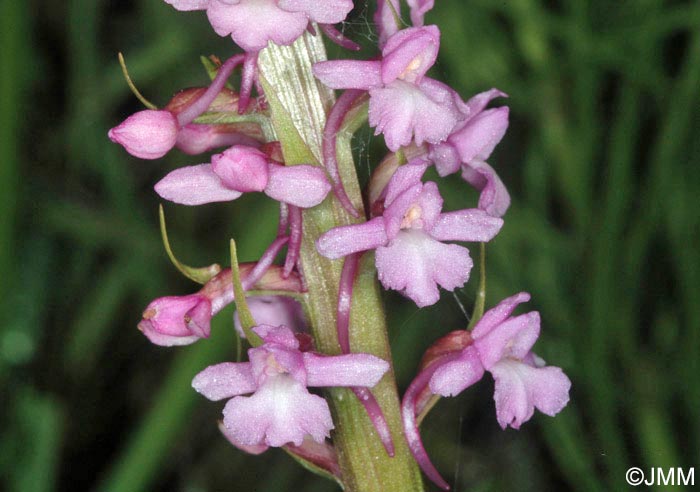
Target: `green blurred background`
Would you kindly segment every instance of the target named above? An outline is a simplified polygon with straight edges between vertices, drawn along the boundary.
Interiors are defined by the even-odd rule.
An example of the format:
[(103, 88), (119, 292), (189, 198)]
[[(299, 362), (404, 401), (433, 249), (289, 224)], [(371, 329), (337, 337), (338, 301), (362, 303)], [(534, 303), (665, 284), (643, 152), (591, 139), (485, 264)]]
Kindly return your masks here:
[[(438, 0), (427, 20), (439, 24), (443, 32), (441, 56), (434, 72), (467, 96), (495, 86), (510, 94), (511, 127), (491, 160), (514, 196), (503, 231), (488, 249), (488, 305), (520, 290), (530, 291), (544, 322), (537, 352), (570, 374), (573, 385), (569, 407), (555, 419), (538, 414), (519, 431), (501, 431), (496, 422), (490, 381), (441, 403), (422, 426), (426, 445), (440, 469), (458, 491), (624, 491), (627, 467), (694, 467), (700, 481), (700, 254), (700, 106), (700, 3), (696, 1), (609, 0)], [(229, 309), (216, 318), (213, 338), (185, 348), (166, 349), (150, 345), (135, 327), (146, 304), (155, 296), (187, 294), (197, 288), (175, 272), (163, 252), (157, 228), (157, 198), (150, 187), (171, 168), (197, 161), (176, 152), (156, 162), (138, 161), (107, 140), (106, 131), (139, 107), (120, 75), (115, 53), (123, 51), (134, 80), (146, 96), (162, 106), (178, 88), (207, 84), (198, 56), (231, 54), (233, 47), (212, 32), (202, 13), (178, 13), (161, 0), (82, 0), (21, 2), (2, 0), (0, 7), (0, 282), (3, 320), (0, 330), (0, 476), (3, 490), (29, 492), (70, 491), (331, 491), (335, 486), (302, 470), (278, 450), (253, 458), (230, 447), (214, 426), (222, 407), (197, 396), (188, 383), (206, 365), (231, 358), (233, 350)], [(274, 204), (256, 196), (235, 203), (195, 208), (166, 206), (173, 248), (189, 264), (225, 263), (228, 237), (238, 238), (241, 260), (253, 260), (275, 232)], [(395, 295), (387, 295), (392, 341), (400, 385), (407, 386), (422, 351), (437, 337), (467, 323), (459, 304), (472, 308), (473, 285), (454, 295), (445, 294), (438, 306), (421, 310)], [(344, 28), (372, 54), (371, 12), (361, 4)], [(356, 152), (363, 179), (382, 153), (366, 131), (357, 137)], [(475, 199), (456, 178), (443, 183), (449, 207), (465, 207)], [(333, 46), (331, 56), (345, 56)]]

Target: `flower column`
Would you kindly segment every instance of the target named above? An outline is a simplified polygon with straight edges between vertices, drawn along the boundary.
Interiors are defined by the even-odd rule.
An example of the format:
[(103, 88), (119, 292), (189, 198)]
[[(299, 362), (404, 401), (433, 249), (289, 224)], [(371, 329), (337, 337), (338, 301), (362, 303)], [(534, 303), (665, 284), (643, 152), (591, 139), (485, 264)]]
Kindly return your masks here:
[[(333, 101), (333, 93), (315, 79), (312, 72), (312, 64), (326, 59), (321, 38), (307, 33), (290, 46), (271, 45), (259, 53), (258, 64), (259, 73), (269, 105), (274, 128), (281, 143), (286, 165), (321, 162), (322, 135), (327, 113)], [(350, 491), (406, 492), (423, 490), (420, 474), (403, 437), (399, 401), (393, 371), (389, 371), (372, 390), (387, 419), (395, 445), (395, 457), (388, 456), (362, 405), (349, 389), (335, 388), (327, 392), (335, 426), (333, 437), (346, 489)], [(318, 350), (328, 354), (340, 354), (336, 325), (336, 311), (342, 264), (342, 260), (328, 260), (317, 253), (315, 243), (321, 234), (332, 228), (357, 222), (330, 193), (328, 198), (320, 205), (303, 211), (303, 235), (300, 264), (309, 294), (309, 319)], [(361, 263), (355, 286), (350, 324), (351, 351), (370, 353), (391, 362), (384, 312), (380, 299), (373, 258), (368, 253)], [(358, 181), (349, 148), (339, 143), (338, 156), (340, 172), (348, 196), (358, 210), (363, 210)]]

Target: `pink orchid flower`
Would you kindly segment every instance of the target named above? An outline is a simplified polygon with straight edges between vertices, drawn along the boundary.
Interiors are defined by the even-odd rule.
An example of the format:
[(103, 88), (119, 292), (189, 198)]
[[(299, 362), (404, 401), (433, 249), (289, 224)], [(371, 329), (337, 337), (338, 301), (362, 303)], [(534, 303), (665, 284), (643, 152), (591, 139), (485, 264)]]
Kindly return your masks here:
[(369, 91), (369, 125), (375, 128), (375, 134), (383, 133), (388, 148), (393, 151), (410, 144), (414, 139), (418, 146), (424, 142), (439, 143), (447, 137), (459, 118), (459, 111), (454, 93), (448, 86), (424, 76), (428, 69), (434, 64), (439, 47), (440, 31), (435, 25), (401, 30), (391, 36), (382, 50), (382, 59), (377, 61), (338, 60), (321, 62), (314, 65), (314, 75), (328, 86), (335, 89), (359, 89)]
[(221, 36), (231, 36), (234, 42), (249, 52), (259, 51), (267, 46), (270, 41), (280, 45), (289, 45), (302, 35), (311, 22), (323, 24), (335, 24), (343, 21), (353, 7), (352, 0), (169, 0), (165, 1), (180, 11), (206, 10), (208, 18), (215, 32)]
[(299, 342), (290, 328), (261, 325), (253, 329), (264, 341), (263, 345), (248, 350), (249, 362), (239, 363), (224, 363), (211, 366), (198, 374), (192, 382), (193, 388), (211, 400), (230, 399), (223, 410), (226, 436), (239, 446), (255, 446), (259, 452), (266, 446), (278, 447), (290, 443), (300, 446), (308, 435), (317, 442), (322, 442), (333, 428), (333, 424), (327, 402), (322, 397), (309, 393), (307, 387), (373, 387), (389, 368), (388, 362), (369, 354), (350, 354), (335, 356), (327, 356), (299, 350)]
[(334, 228), (322, 235), (317, 242), (317, 249), (324, 256), (334, 259), (361, 251), (376, 250), (376, 265), (380, 280), (386, 288), (400, 291), (421, 307), (434, 304), (439, 298), (438, 284), (449, 291), (462, 286), (468, 279), (473, 263), (466, 248), (453, 244), (446, 244), (442, 241), (490, 241), (499, 231), (503, 223), (502, 219), (493, 217), (479, 209), (468, 209), (442, 213), (442, 198), (434, 182), (422, 183), (421, 178), (428, 165), (425, 161), (418, 159), (398, 169), (387, 185), (383, 215), (365, 223)]
[(236, 145), (219, 154), (213, 156), (211, 162), (177, 169), (170, 173), (155, 185), (156, 192), (164, 199), (186, 205), (197, 205), (215, 202), (236, 200), (245, 192), (260, 191), (281, 202), (303, 208), (315, 206), (323, 201), (331, 188), (325, 173), (321, 168), (309, 165), (284, 166), (271, 160), (264, 152), (255, 148)]
[[(570, 381), (560, 368), (546, 365), (544, 361), (531, 351), (540, 333), (540, 316), (536, 311), (513, 317), (510, 316), (518, 305), (531, 299), (528, 293), (520, 293), (506, 299), (485, 313), (471, 332), (461, 332), (462, 336), (449, 335), (438, 341), (429, 351), (437, 355), (425, 364), (424, 368), (410, 385), (403, 399), (402, 410), (405, 431), (410, 448), (420, 466), (435, 483), (446, 491), (449, 487), (430, 461), (422, 444), (416, 421), (416, 414), (420, 412), (424, 394), (428, 388), (430, 393), (445, 396), (455, 396), (481, 379), (485, 371), (490, 372), (495, 380), (494, 398), (498, 423), (504, 429), (508, 426), (517, 429), (533, 416), (535, 408), (550, 416), (554, 416), (564, 408), (569, 400)], [(451, 347), (457, 340), (461, 341), (461, 346)], [(441, 350), (442, 345), (448, 350)]]

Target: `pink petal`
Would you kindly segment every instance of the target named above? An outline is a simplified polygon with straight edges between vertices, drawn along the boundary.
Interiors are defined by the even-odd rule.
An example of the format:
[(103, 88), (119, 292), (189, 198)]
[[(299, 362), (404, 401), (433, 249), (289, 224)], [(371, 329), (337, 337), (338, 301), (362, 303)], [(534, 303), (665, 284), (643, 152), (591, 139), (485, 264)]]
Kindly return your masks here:
[(510, 204), (510, 196), (505, 186), (493, 168), (485, 162), (476, 159), (462, 166), (462, 178), (481, 192), (479, 200), (479, 208), (485, 211), (495, 217), (502, 217), (506, 212)]
[(298, 340), (293, 331), (289, 327), (280, 325), (267, 325), (262, 323), (252, 329), (268, 344), (278, 344), (290, 349), (296, 350), (299, 346)]
[(382, 72), (382, 82), (387, 85), (398, 78), (410, 82), (418, 82), (435, 62), (439, 48), (440, 32), (436, 26), (427, 26), (429, 27), (411, 28), (403, 29), (389, 38), (386, 45), (383, 49)]
[(278, 7), (277, 0), (241, 0), (236, 4), (227, 3), (221, 0), (211, 0), (207, 12), (210, 23), (219, 36), (231, 35), (234, 41), (246, 51), (257, 51), (267, 46), (269, 40), (281, 45), (289, 45), (302, 34), (308, 25), (308, 17), (302, 12), (289, 12)]
[(187, 205), (197, 205), (215, 202), (231, 201), (240, 197), (242, 193), (225, 187), (217, 175), (213, 172), (211, 164), (202, 164), (176, 169), (168, 174), (155, 185), (154, 189), (164, 199), (177, 203)]
[(392, 204), (400, 194), (417, 184), (421, 184), (421, 179), (429, 164), (423, 159), (415, 159), (409, 163), (398, 168), (391, 178), (386, 188), (385, 204)]
[(460, 104), (462, 112), (467, 119), (474, 117), (477, 114), (484, 110), (491, 100), (498, 97), (508, 97), (508, 95), (497, 89), (493, 88), (484, 92), (477, 94), (471, 98), (465, 103)]
[(264, 445), (244, 445), (236, 441), (234, 437), (226, 428), (223, 422), (219, 420), (219, 430), (230, 443), (237, 448), (249, 454), (254, 455), (259, 455), (268, 450), (270, 446)]
[(474, 344), (480, 355), (482, 363), (487, 370), (504, 358), (522, 359), (529, 351), (537, 340), (540, 330), (540, 318), (538, 312), (531, 312), (507, 320), (497, 325), (494, 329), (482, 336), (475, 336)]
[(399, 0), (377, 0), (377, 7), (373, 19), (379, 34), (379, 47), (382, 48), (386, 43), (389, 37), (396, 33), (400, 28), (401, 26), (397, 25), (396, 17), (394, 13), (394, 10), (400, 19), (401, 13), (401, 6)]
[(173, 6), (176, 10), (185, 11), (202, 10), (206, 9), (211, 0), (164, 0), (169, 4)]
[(334, 356), (326, 356), (307, 352), (303, 354), (307, 375), (307, 386), (337, 386), (348, 387), (353, 386), (372, 387), (377, 384), (390, 367), (388, 362), (370, 354), (358, 353)]
[(324, 200), (331, 188), (325, 173), (321, 168), (309, 165), (282, 166), (270, 163), (269, 170), (269, 181), (264, 191), (271, 198), (302, 208), (308, 208), (319, 204)]
[(346, 226), (337, 227), (323, 234), (317, 241), (316, 246), (319, 253), (327, 258), (334, 259), (340, 258), (349, 254), (374, 249), (387, 243), (387, 239), (383, 217), (378, 217), (365, 223)]
[(158, 159), (166, 154), (176, 145), (178, 130), (177, 118), (169, 111), (165, 110), (143, 110), (132, 115), (120, 124), (109, 130), (108, 135), (110, 140), (123, 146), (127, 152), (136, 157), (143, 159)]
[(308, 16), (312, 21), (324, 24), (336, 24), (342, 22), (353, 8), (353, 4), (352, 0), (278, 0), (279, 7), (290, 12), (302, 12)]
[(322, 83), (331, 88), (336, 89), (358, 89), (367, 90), (371, 88), (381, 86), (381, 62), (375, 61), (336, 60), (320, 62), (313, 65), (313, 73)]
[(415, 205), (424, 190), (424, 185), (420, 183), (407, 189), (400, 194), (393, 200), (384, 204), (385, 208), (383, 215), (387, 236), (389, 240), (393, 240), (402, 228), (411, 228), (415, 219), (420, 219), (420, 209)]
[(150, 320), (143, 320), (136, 326), (149, 340), (153, 344), (161, 346), (182, 346), (191, 344), (196, 342), (202, 338), (195, 334), (186, 335), (172, 335), (161, 333)]
[(434, 304), (439, 298), (438, 284), (449, 291), (462, 286), (468, 279), (473, 263), (466, 248), (457, 245), (441, 243), (420, 230), (402, 230), (387, 246), (378, 248), (376, 252), (376, 264), (380, 280), (385, 288), (398, 290), (410, 298), (420, 307)]
[(507, 128), (509, 111), (507, 107), (501, 107), (484, 111), (471, 118), (462, 128), (450, 135), (449, 141), (453, 144), (463, 163), (468, 163), (476, 159), (483, 161), (487, 159), (504, 136)]
[(260, 325), (252, 329), (265, 340), (263, 345), (247, 350), (253, 376), (258, 386), (262, 385), (283, 373), (306, 385), (306, 372), (302, 354), (299, 348), (299, 341), (293, 332), (288, 328), (284, 326), (275, 327), (266, 325)]
[(235, 441), (245, 445), (264, 445), (279, 447), (291, 442), (297, 446), (302, 444), (305, 436), (310, 435), (316, 442), (321, 442), (328, 436), (333, 425), (328, 405), (323, 398), (309, 393), (303, 385), (291, 377), (282, 375), (271, 378), (250, 397), (236, 397), (229, 401), (224, 409), (224, 421), (227, 431)]
[(495, 307), (486, 311), (472, 331), (472, 337), (477, 338), (482, 337), (508, 318), (519, 304), (526, 302), (530, 300), (530, 295), (525, 292), (521, 292), (502, 301)]
[(550, 416), (554, 416), (565, 407), (569, 400), (570, 381), (560, 368), (551, 366), (538, 368), (510, 359), (506, 359), (494, 365), (490, 370), (495, 380), (495, 389), (494, 398), (496, 405), (497, 419), (502, 428), (509, 426), (518, 429), (522, 423), (528, 420), (532, 417), (535, 408)]
[(479, 355), (474, 347), (470, 346), (463, 350), (458, 359), (446, 363), (439, 366), (435, 371), (430, 380), (430, 390), (434, 393), (447, 397), (457, 395), (467, 388), (481, 379), (484, 373), (484, 368), (480, 360)]
[(420, 217), (419, 221), (410, 221), (413, 227), (419, 227), (430, 232), (441, 215), (443, 200), (441, 196), (436, 183), (432, 182), (428, 182), (423, 185), (423, 189), (416, 202), (420, 210)]
[(421, 145), (426, 141), (432, 143), (437, 143), (445, 139), (457, 121), (450, 97), (444, 98), (445, 93), (436, 91), (425, 91), (414, 85), (400, 80), (396, 80), (385, 87), (370, 90), (369, 119), (370, 126), (375, 127), (375, 134), (384, 134), (387, 147), (395, 153), (400, 147), (409, 145), (414, 139), (417, 145)]
[(407, 0), (410, 10), (410, 14), (411, 20), (414, 26), (422, 26), (424, 18), (425, 13), (432, 9), (434, 5), (434, 0)]
[(438, 174), (442, 177), (455, 173), (461, 168), (462, 164), (455, 147), (448, 141), (443, 142), (435, 145), (431, 145), (428, 156), (431, 161), (434, 162)]
[(213, 365), (208, 367), (196, 375), (192, 382), (192, 387), (199, 393), (211, 400), (216, 401), (239, 395), (250, 393), (256, 390), (256, 385), (251, 372), (251, 367), (250, 363), (227, 363)]
[(259, 150), (251, 147), (236, 145), (226, 150), (221, 154), (213, 155), (211, 161), (212, 169), (220, 179), (225, 187), (241, 192), (263, 191), (268, 184), (269, 176), (267, 156)]
[(137, 326), (152, 343), (164, 346), (177, 346), (191, 344), (199, 339), (208, 337), (210, 332), (210, 322), (212, 314), (211, 302), (205, 297), (199, 294), (193, 294), (185, 296), (172, 296), (159, 298), (151, 302), (144, 311), (142, 322)]
[(487, 242), (494, 238), (501, 228), (503, 224), (503, 220), (492, 216), (482, 210), (476, 209), (466, 209), (440, 214), (435, 223), (430, 233), (434, 238), (443, 241), (455, 240), (459, 241), (476, 242)]

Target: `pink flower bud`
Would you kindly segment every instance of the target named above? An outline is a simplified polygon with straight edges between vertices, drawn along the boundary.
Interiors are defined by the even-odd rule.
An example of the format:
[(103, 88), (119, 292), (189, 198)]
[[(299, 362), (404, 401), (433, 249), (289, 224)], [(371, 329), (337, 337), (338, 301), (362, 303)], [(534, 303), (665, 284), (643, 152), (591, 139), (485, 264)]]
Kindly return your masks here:
[(241, 192), (263, 191), (268, 184), (269, 176), (267, 155), (254, 148), (236, 145), (219, 154), (212, 156), (212, 169), (219, 177), (225, 186), (234, 190)]
[(143, 318), (138, 327), (152, 343), (163, 346), (186, 345), (193, 343), (201, 338), (206, 338), (210, 335), (211, 303), (208, 298), (200, 294), (193, 294), (185, 296), (174, 296), (158, 298), (149, 304), (143, 314)]
[(162, 110), (143, 110), (132, 115), (119, 125), (108, 132), (108, 136), (112, 141), (121, 145), (133, 156), (144, 159), (156, 159), (162, 157), (176, 145), (178, 131), (178, 126), (176, 118), (170, 111)]

